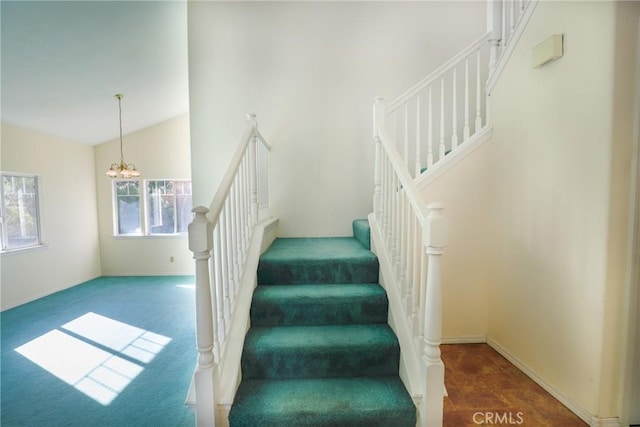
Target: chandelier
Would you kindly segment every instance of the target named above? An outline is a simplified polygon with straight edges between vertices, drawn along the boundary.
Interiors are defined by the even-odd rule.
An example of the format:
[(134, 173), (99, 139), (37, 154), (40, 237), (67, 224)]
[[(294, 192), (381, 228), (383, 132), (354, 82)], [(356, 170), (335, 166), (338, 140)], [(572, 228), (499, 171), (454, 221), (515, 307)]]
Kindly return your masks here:
[(140, 172), (136, 168), (134, 164), (128, 164), (124, 162), (123, 148), (122, 131), (122, 122), (121, 101), (123, 97), (123, 94), (116, 94), (114, 97), (118, 99), (119, 117), (119, 122), (120, 126), (119, 130), (120, 140), (120, 159), (119, 163), (113, 163), (110, 167), (106, 173), (106, 175), (112, 178), (135, 178), (140, 176)]

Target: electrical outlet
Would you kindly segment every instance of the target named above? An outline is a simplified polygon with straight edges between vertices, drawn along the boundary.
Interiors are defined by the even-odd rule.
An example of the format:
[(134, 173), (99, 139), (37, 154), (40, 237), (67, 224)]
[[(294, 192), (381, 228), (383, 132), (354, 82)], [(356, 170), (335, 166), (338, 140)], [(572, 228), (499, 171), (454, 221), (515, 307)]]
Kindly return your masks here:
[(169, 261), (171, 263), (175, 262), (174, 261), (174, 256), (170, 256)]

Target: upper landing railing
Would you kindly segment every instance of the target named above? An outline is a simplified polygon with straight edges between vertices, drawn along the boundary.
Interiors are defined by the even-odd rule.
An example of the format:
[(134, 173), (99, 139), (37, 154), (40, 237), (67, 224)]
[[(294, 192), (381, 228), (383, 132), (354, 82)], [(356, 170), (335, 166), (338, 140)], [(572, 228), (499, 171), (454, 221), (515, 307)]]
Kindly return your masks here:
[(486, 129), (490, 123), (487, 99), (487, 85), (494, 81), (522, 30), (536, 2), (531, 0), (507, 0), (488, 2), (489, 23), (488, 32), (475, 41), (444, 64), (386, 105), (384, 112), (387, 132), (399, 152), (411, 175), (415, 178), (444, 160), (450, 154), (454, 153), (466, 142)]
[(488, 76), (489, 34), (485, 34), (473, 43), (387, 105), (384, 113), (386, 129), (414, 178), (440, 161), (444, 160), (446, 154), (457, 149), (459, 145), (481, 131), (486, 122), (486, 98), (484, 94), (484, 85)]

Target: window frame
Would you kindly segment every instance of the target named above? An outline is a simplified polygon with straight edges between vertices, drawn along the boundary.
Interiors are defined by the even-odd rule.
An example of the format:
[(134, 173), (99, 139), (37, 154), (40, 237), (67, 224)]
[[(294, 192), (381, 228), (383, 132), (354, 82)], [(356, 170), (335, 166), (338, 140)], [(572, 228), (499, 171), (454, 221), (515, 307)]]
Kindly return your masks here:
[[(116, 238), (156, 238), (179, 237), (185, 236), (187, 233), (186, 226), (184, 231), (169, 233), (159, 233), (151, 231), (151, 225), (149, 219), (149, 213), (151, 208), (147, 194), (149, 183), (162, 181), (166, 182), (181, 183), (188, 183), (191, 189), (192, 181), (187, 178), (180, 178), (176, 179), (168, 178), (150, 178), (146, 179), (114, 179), (112, 185), (112, 206), (113, 228), (113, 236)], [(139, 192), (140, 202), (139, 207), (140, 233), (119, 234), (119, 216), (117, 198), (116, 181), (131, 181), (140, 183)], [(174, 206), (177, 206), (177, 195), (174, 191)], [(178, 225), (176, 216), (174, 226), (174, 230)], [(188, 195), (192, 197), (192, 192)]]
[[(140, 184), (143, 184), (142, 180), (138, 179), (114, 179), (111, 184), (112, 194), (112, 206), (113, 228), (113, 233), (114, 237), (137, 237), (144, 236), (144, 230), (145, 226), (143, 222), (143, 210), (142, 205), (144, 197), (141, 196), (140, 191)], [(118, 198), (118, 192), (115, 185), (119, 182), (137, 182), (138, 184), (139, 207), (138, 218), (140, 226), (140, 233), (119, 233), (120, 224), (120, 220)]]
[[(32, 173), (8, 172), (0, 171), (0, 253), (4, 254), (16, 252), (25, 251), (41, 248), (44, 246), (42, 223), (42, 204), (41, 197), (42, 193), (41, 184), (42, 179), (40, 175)], [(32, 178), (34, 181), (35, 219), (36, 237), (36, 242), (28, 245), (16, 247), (9, 247), (9, 237), (7, 229), (8, 223), (5, 216), (6, 208), (6, 202), (4, 184), (4, 177), (23, 178)]]

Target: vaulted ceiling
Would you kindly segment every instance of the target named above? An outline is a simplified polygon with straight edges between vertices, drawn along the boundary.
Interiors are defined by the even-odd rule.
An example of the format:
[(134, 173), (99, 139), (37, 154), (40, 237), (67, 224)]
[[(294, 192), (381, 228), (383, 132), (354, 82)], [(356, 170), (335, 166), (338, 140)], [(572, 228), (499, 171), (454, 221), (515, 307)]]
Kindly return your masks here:
[(2, 1), (0, 5), (1, 23), (1, 122), (86, 144), (97, 144), (118, 137), (118, 105), (114, 94), (123, 92), (122, 109), (123, 133), (129, 133), (188, 112), (188, 70), (186, 1)]

